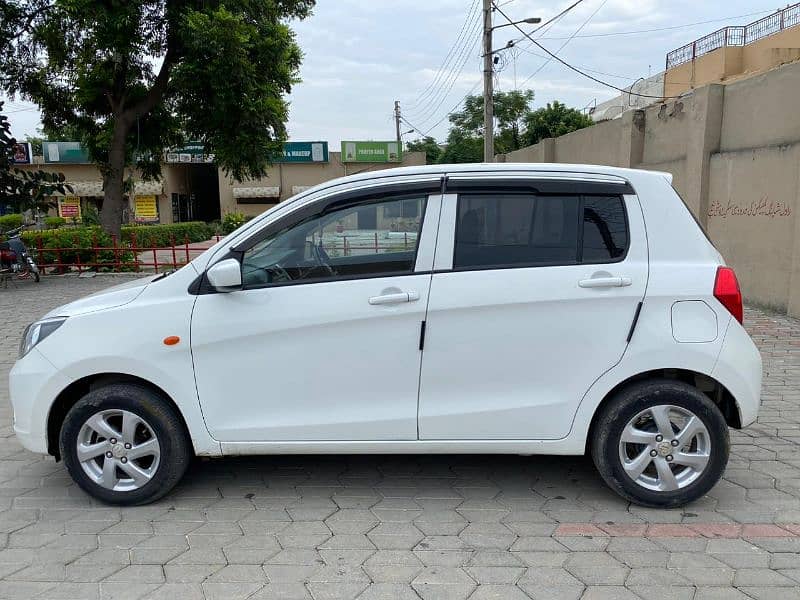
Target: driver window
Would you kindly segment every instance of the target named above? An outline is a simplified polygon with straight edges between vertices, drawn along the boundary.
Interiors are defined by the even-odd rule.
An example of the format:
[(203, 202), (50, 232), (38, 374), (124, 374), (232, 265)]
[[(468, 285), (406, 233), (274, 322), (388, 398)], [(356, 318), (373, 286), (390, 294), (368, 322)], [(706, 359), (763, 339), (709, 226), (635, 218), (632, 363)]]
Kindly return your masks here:
[(243, 282), (246, 287), (260, 287), (273, 284), (306, 283), (357, 277), (371, 277), (413, 272), (422, 217), (425, 209), (425, 196), (403, 196), (350, 206), (312, 217), (289, 227), (259, 242), (245, 252), (243, 260)]

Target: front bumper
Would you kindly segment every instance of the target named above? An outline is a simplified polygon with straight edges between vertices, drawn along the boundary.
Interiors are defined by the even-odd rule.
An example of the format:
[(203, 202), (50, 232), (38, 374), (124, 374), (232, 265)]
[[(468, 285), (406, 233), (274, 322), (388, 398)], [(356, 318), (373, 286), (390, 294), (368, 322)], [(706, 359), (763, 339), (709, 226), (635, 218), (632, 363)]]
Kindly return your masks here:
[(48, 453), (47, 420), (52, 404), (60, 393), (70, 384), (71, 380), (46, 359), (36, 347), (24, 357), (16, 362), (9, 375), (10, 396), (13, 412), (13, 428), (21, 444), (30, 451), (43, 454)]

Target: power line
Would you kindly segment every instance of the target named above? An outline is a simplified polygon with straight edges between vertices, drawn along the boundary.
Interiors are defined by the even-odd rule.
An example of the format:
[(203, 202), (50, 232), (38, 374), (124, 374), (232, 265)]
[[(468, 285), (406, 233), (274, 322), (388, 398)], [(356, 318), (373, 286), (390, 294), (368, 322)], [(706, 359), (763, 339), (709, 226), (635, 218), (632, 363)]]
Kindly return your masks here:
[(517, 29), (538, 47), (550, 56), (571, 70), (599, 84), (622, 93), (644, 98), (665, 99), (677, 98), (679, 96), (659, 96), (636, 93), (619, 87), (599, 79), (579, 69), (568, 63), (549, 50), (514, 23), (502, 10), (498, 8), (498, 12)]
[(423, 125), (436, 115), (438, 111), (447, 99), (455, 84), (463, 71), (465, 66), (469, 62), (470, 56), (474, 51), (479, 39), (476, 32), (475, 38), (471, 47), (465, 47), (465, 51), (462, 55), (463, 59), (458, 70), (454, 72), (451, 78), (449, 78), (447, 89), (444, 92), (438, 99), (438, 103), (433, 106), (433, 102), (429, 103), (423, 110), (430, 111), (425, 118), (418, 122)]
[[(581, 25), (575, 32), (575, 33), (564, 42), (555, 53), (554, 56), (561, 52), (581, 31), (607, 3), (608, 0), (604, 0), (598, 7)], [(546, 61), (533, 73), (523, 81), (521, 85), (523, 86), (540, 72), (552, 61), (552, 57), (548, 57)]]
[(446, 68), (450, 61), (455, 55), (461, 52), (455, 49), (468, 41), (463, 37), (467, 31), (471, 29), (480, 13), (473, 15), (477, 6), (478, 0), (474, 0), (468, 11), (456, 40), (454, 41), (439, 68), (435, 77), (413, 102), (409, 104), (409, 107), (418, 106), (423, 99), (437, 84), (446, 70)]
[(477, 81), (467, 93), (459, 100), (457, 104), (432, 126), (428, 129), (426, 135), (427, 135), (440, 124), (457, 110), (462, 103), (473, 93), (481, 82)]

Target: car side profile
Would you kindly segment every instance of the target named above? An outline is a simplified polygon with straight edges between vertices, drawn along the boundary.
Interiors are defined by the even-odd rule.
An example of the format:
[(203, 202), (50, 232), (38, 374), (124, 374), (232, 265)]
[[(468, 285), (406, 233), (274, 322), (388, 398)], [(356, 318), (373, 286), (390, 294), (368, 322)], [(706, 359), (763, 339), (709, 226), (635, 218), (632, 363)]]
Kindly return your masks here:
[(729, 459), (728, 427), (741, 428), (755, 421), (760, 402), (761, 357), (742, 325), (742, 299), (737, 280), (672, 187), (669, 174), (585, 165), (486, 164), (413, 167), (361, 174), (321, 184), (265, 212), (174, 273), (133, 281), (55, 309), (27, 328), (10, 379), (15, 433), (27, 449), (61, 459), (79, 487), (108, 504), (143, 504), (161, 497), (177, 484), (193, 456), (347, 453), (492, 453), (590, 455), (608, 486), (627, 499), (645, 506), (674, 507), (701, 497), (717, 483)]

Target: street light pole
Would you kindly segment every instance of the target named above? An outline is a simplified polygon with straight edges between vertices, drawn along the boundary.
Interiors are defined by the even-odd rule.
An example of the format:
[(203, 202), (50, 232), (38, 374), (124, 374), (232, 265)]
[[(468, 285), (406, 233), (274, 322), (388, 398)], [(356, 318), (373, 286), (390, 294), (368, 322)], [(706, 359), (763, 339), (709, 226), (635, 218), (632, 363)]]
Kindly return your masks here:
[(484, 162), (494, 162), (493, 115), (493, 65), (492, 42), (492, 0), (483, 0), (483, 53), (484, 63), (483, 67), (484, 89), (483, 93), (484, 101)]

